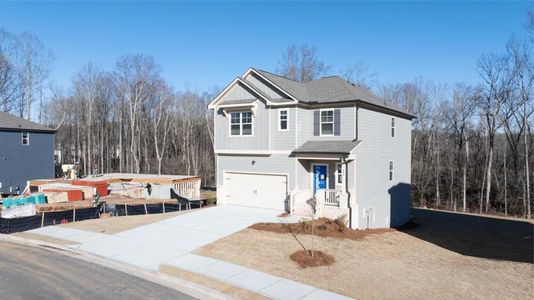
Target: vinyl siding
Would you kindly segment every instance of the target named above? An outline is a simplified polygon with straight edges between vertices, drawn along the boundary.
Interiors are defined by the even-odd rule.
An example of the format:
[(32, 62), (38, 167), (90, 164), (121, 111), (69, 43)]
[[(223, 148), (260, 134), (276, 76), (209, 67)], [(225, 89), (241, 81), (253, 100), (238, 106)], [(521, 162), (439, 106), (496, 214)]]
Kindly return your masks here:
[(10, 185), (14, 188), (18, 185), (22, 194), (28, 180), (37, 179), (54, 178), (55, 173), (54, 166), (54, 134), (50, 133), (44, 133), (30, 132), (30, 141), (29, 145), (21, 145), (21, 132), (11, 131), (0, 131), (0, 181), (2, 184), (1, 192), (5, 193), (9, 192)]
[[(269, 112), (266, 108), (265, 103), (261, 100), (256, 100), (256, 112), (253, 116), (253, 136), (230, 136), (229, 131), (230, 130), (229, 121), (230, 115), (226, 116), (221, 109), (217, 110), (214, 117), (215, 129), (215, 149), (220, 150), (265, 150), (269, 149)], [(244, 107), (242, 108), (235, 108), (227, 111), (250, 111), (250, 107)], [(226, 100), (227, 93), (223, 99)], [(231, 94), (230, 96), (235, 95), (237, 94)]]
[[(405, 222), (409, 219), (410, 209), (411, 157), (411, 121), (400, 118), (395, 118), (396, 128), (396, 136), (391, 138), (391, 116), (386, 114), (359, 108), (358, 113), (358, 132), (361, 142), (356, 151), (356, 201), (358, 205), (358, 214), (359, 228), (366, 228), (368, 224), (366, 215), (370, 208), (372, 213), (369, 217), (369, 227), (387, 227)], [(389, 160), (394, 160), (394, 178), (392, 182), (389, 181)], [(394, 208), (391, 212), (392, 200)]]
[[(217, 183), (221, 186), (224, 182), (224, 172), (230, 171), (239, 172), (254, 172), (263, 173), (286, 174), (288, 175), (288, 190), (291, 191), (295, 186), (295, 173), (294, 164), (295, 158), (290, 157), (287, 155), (280, 155), (263, 156), (219, 155), (217, 157)], [(254, 161), (254, 166), (252, 163)]]
[(223, 99), (220, 100), (221, 102), (225, 100), (240, 100), (253, 99), (257, 98), (256, 96), (245, 89), (241, 83), (238, 83), (232, 88), (224, 95)]
[[(295, 149), (295, 136), (297, 131), (296, 122), (295, 107), (290, 107), (286, 108), (271, 108), (271, 115), (270, 113), (271, 121), (271, 150), (286, 150), (291, 151)], [(288, 131), (279, 131), (279, 110), (288, 110)]]
[(340, 110), (340, 136), (314, 136), (313, 127), (313, 112), (320, 109), (312, 109), (298, 108), (298, 132), (297, 147), (310, 140), (351, 140), (355, 138), (355, 123), (354, 106), (350, 106), (346, 107), (335, 107)]

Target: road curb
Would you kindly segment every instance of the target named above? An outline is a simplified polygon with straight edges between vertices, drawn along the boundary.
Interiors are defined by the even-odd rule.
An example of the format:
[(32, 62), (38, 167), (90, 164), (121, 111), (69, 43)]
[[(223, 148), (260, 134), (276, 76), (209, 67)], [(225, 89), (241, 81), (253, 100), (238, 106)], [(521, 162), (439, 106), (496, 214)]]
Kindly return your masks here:
[(149, 271), (145, 269), (116, 261), (111, 259), (105, 258), (58, 244), (44, 241), (3, 234), (0, 234), (0, 241), (2, 241), (41, 248), (52, 251), (91, 263), (116, 270), (175, 290), (199, 299), (206, 299), (221, 300), (232, 299), (230, 296), (223, 293), (195, 283), (159, 272), (155, 271)]

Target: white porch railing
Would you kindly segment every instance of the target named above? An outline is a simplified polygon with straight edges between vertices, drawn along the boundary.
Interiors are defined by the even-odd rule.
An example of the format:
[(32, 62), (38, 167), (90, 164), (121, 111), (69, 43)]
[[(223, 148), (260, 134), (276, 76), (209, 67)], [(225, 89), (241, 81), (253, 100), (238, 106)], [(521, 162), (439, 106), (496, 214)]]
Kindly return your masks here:
[(319, 190), (316, 192), (316, 196), (320, 196), (317, 194), (323, 194), (322, 197), (324, 194), (324, 205), (331, 206), (335, 206), (339, 207), (340, 201), (340, 196), (342, 195), (342, 191), (341, 190), (331, 189), (322, 189), (324, 190)]
[(337, 190), (333, 189), (325, 189), (317, 190), (313, 195), (313, 190), (309, 189), (304, 190), (297, 190), (291, 197), (291, 213), (296, 215), (309, 216), (314, 213), (309, 202), (311, 199), (315, 197), (315, 216), (320, 217), (324, 217), (334, 219), (342, 215), (346, 215), (348, 212), (348, 197), (347, 193), (343, 193), (341, 189)]
[(184, 196), (195, 198), (200, 196), (201, 179), (199, 178), (191, 178), (193, 179), (189, 179), (183, 180), (173, 184), (173, 187), (176, 192), (181, 195)]

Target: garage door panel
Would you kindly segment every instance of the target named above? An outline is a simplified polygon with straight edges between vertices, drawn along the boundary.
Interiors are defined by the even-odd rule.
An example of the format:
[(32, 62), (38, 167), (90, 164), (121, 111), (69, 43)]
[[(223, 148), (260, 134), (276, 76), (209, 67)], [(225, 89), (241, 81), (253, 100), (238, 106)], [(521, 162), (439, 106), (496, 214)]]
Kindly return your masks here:
[(226, 172), (225, 177), (225, 183), (228, 187), (227, 192), (227, 203), (248, 206), (284, 210), (285, 208), (285, 201), (287, 193), (287, 177), (284, 175), (260, 174)]

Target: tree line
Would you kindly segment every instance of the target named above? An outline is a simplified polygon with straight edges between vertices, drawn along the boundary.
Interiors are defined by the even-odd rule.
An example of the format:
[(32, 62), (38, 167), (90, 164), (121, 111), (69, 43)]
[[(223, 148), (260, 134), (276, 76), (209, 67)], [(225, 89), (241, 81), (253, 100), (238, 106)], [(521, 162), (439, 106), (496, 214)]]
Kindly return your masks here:
[(88, 175), (114, 172), (197, 175), (202, 177), (204, 184), (213, 185), (214, 179), (214, 170), (213, 137), (212, 133), (213, 119), (206, 107), (214, 94), (174, 90), (161, 75), (162, 68), (151, 56), (139, 54), (122, 56), (117, 59), (113, 70), (106, 72), (93, 63), (86, 64), (74, 77), (72, 83), (72, 90), (69, 94), (55, 93), (46, 107), (46, 123), (58, 126), (59, 130), (56, 136), (56, 149), (61, 150), (63, 163), (79, 162), (83, 174)]
[(114, 172), (200, 175), (206, 185), (214, 185), (213, 123), (212, 116), (206, 108), (214, 94), (186, 90), (182, 91), (176, 90), (161, 76), (162, 69), (152, 56), (142, 54), (126, 55), (117, 58), (113, 70), (104, 70), (95, 63), (87, 63), (74, 75), (68, 92), (54, 85), (48, 74), (53, 56), (36, 35), (29, 33), (15, 35), (0, 29), (0, 109), (47, 125), (58, 130), (54, 140), (59, 165), (78, 163), (81, 176)]
[[(447, 85), (419, 78), (408, 82), (382, 85), (363, 63), (359, 62), (336, 72), (318, 57), (316, 47), (308, 45), (290, 46), (283, 52), (277, 72), (294, 80), (306, 82), (335, 72), (360, 87), (371, 90), (386, 100), (414, 114), (412, 138), (412, 196), (414, 206), (431, 207), (468, 212), (490, 213), (531, 217), (532, 171), (534, 111), (533, 97), (534, 85), (533, 36), (531, 30), (527, 38), (512, 37), (501, 52), (482, 55), (478, 63), (479, 82)], [(79, 163), (83, 175), (117, 172), (168, 174), (192, 174), (201, 176), (205, 185), (215, 186), (215, 160), (213, 150), (213, 116), (206, 106), (217, 93), (174, 89), (162, 76), (162, 67), (150, 55), (136, 54), (118, 57), (112, 70), (104, 70), (95, 63), (88, 63), (75, 74), (68, 92), (54, 86), (48, 75), (53, 56), (34, 34), (24, 33), (17, 36), (0, 29), (0, 109), (58, 128), (55, 147), (61, 154), (61, 163)]]
[[(360, 63), (339, 72), (344, 78), (362, 88), (372, 90), (388, 102), (392, 103), (416, 116), (412, 123), (412, 200), (414, 206), (429, 207), (458, 211), (512, 215), (530, 218), (532, 213), (531, 204), (533, 168), (532, 159), (534, 148), (532, 133), (534, 125), (534, 34), (524, 39), (513, 37), (507, 42), (502, 53), (483, 54), (478, 61), (477, 68), (480, 79), (478, 83), (458, 83), (451, 86), (421, 79), (395, 84), (381, 84), (372, 79), (376, 76), (369, 72), (364, 64)], [(316, 47), (305, 45), (287, 47), (280, 63), (279, 73), (294, 80), (306, 82), (328, 74), (331, 68), (318, 58)]]

